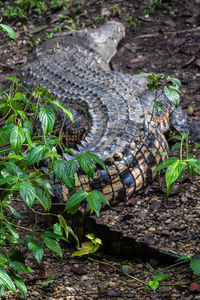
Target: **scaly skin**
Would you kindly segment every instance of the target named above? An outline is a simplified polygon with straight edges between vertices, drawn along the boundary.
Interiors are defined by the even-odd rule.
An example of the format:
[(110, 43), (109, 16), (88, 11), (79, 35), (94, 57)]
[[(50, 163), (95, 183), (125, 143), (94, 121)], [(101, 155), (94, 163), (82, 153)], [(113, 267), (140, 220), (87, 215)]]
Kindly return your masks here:
[[(107, 172), (97, 167), (93, 181), (90, 185), (87, 176), (78, 173), (79, 181), (76, 188), (88, 190), (97, 189), (103, 192), (111, 204), (121, 201), (146, 185), (154, 178), (153, 170), (167, 157), (160, 154), (168, 151), (168, 145), (164, 133), (169, 130), (172, 122), (175, 128), (182, 131), (187, 131), (187, 121), (182, 111), (175, 108), (171, 102), (164, 96), (159, 96), (159, 100), (163, 103), (164, 110), (158, 113), (150, 101), (157, 97), (156, 93), (150, 94), (147, 88), (147, 80), (138, 77), (120, 73), (109, 70), (108, 63), (120, 39), (124, 34), (121, 24), (113, 22), (102, 29), (90, 31), (87, 36), (79, 33), (50, 41), (42, 46), (36, 57), (23, 66), (21, 76), (25, 85), (39, 85), (48, 89), (65, 106), (71, 110), (74, 116), (75, 123), (71, 124), (67, 119), (62, 129), (61, 135), (67, 146), (78, 148), (79, 152), (89, 151), (98, 155), (106, 163)], [(62, 201), (66, 201), (72, 191), (64, 186), (59, 185), (55, 186), (55, 195)], [(90, 40), (96, 36), (98, 41), (103, 42), (99, 37), (105, 30), (108, 34), (112, 26), (111, 37), (106, 34), (106, 52), (104, 56), (102, 43), (100, 49), (95, 46), (95, 40)], [(63, 117), (62, 112), (58, 111), (55, 133), (59, 133)], [(113, 47), (113, 38), (115, 42), (115, 48)], [(116, 31), (118, 34), (115, 41)], [(109, 41), (112, 41), (112, 45), (110, 46)]]

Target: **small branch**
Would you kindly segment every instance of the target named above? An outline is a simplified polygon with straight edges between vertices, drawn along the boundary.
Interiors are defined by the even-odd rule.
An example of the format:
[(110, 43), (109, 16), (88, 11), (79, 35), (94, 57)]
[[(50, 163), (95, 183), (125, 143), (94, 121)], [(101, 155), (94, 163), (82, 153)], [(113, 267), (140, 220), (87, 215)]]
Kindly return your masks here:
[[(200, 30), (199, 26), (198, 28), (189, 29), (172, 32), (164, 32), (164, 35), (177, 35), (183, 33), (196, 32), (200, 31)], [(156, 33), (148, 34), (141, 35), (133, 37), (136, 39), (149, 38), (155, 37), (159, 37), (163, 34), (157, 32)]]

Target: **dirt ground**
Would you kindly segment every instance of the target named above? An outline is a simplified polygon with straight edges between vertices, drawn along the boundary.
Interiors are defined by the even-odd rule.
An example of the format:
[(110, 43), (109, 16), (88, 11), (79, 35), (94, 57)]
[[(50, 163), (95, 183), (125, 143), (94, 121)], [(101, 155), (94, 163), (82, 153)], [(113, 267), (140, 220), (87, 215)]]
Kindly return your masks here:
[[(168, 75), (179, 78), (183, 85), (181, 101), (180, 105), (187, 114), (190, 121), (198, 122), (200, 118), (200, 0), (190, 1), (186, 0), (180, 1), (171, 0), (161, 1), (164, 4), (157, 7), (150, 6), (149, 1), (125, 1), (121, 0), (109, 1), (88, 0), (77, 10), (78, 1), (74, 0), (73, 7), (67, 13), (68, 17), (59, 17), (64, 11), (49, 11), (39, 17), (33, 10), (29, 12), (27, 20), (9, 20), (3, 16), (3, 9), (15, 1), (1, 1), (2, 5), (1, 13), (3, 18), (2, 23), (10, 25), (17, 32), (18, 42), (11, 41), (4, 32), (0, 32), (0, 79), (14, 74), (15, 68), (26, 61), (28, 53), (41, 41), (54, 35), (59, 36), (61, 29), (65, 26), (73, 29), (97, 27), (109, 20), (116, 20), (122, 22), (126, 29), (126, 36), (121, 42), (116, 55), (111, 62), (111, 69), (125, 73), (134, 74), (145, 72)], [(27, 252), (27, 262), (36, 272), (27, 281), (29, 293), (27, 299), (159, 299), (184, 300), (199, 299), (200, 284), (187, 265), (161, 271), (161, 273), (171, 273), (169, 279), (163, 281), (159, 289), (154, 292), (150, 289), (145, 290), (143, 285), (107, 264), (111, 264), (121, 269), (123, 265), (130, 265), (134, 268), (129, 275), (146, 280), (151, 272), (157, 270), (159, 266), (152, 260), (147, 263), (132, 257), (128, 259), (97, 254), (94, 258), (101, 262), (92, 261), (85, 258), (71, 258), (72, 249), (64, 246), (64, 259), (60, 260), (52, 253), (47, 253), (40, 267)], [(155, 247), (178, 255), (187, 254), (200, 258), (199, 210), (200, 206), (200, 177), (193, 179), (186, 177), (182, 182), (176, 184), (170, 197), (166, 201), (164, 187), (160, 188), (156, 182), (138, 193), (127, 202), (119, 205), (115, 208), (103, 212), (100, 221), (108, 224), (114, 230), (122, 231), (127, 237), (135, 237), (139, 240)], [(24, 223), (31, 227), (29, 214), (24, 206)], [(46, 286), (41, 285), (43, 280), (54, 280)], [(6, 297), (1, 299), (14, 299), (13, 294), (7, 293)], [(151, 1), (155, 3), (160, 1)]]

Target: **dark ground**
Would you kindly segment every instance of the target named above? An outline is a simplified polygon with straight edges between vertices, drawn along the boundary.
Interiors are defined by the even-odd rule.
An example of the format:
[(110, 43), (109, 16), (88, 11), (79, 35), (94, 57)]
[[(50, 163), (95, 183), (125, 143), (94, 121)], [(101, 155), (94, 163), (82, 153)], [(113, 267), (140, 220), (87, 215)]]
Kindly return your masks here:
[[(90, 29), (94, 24), (98, 26), (111, 18), (125, 23), (126, 31), (126, 38), (120, 43), (118, 52), (111, 62), (111, 67), (115, 70), (126, 73), (135, 74), (142, 72), (149, 72), (160, 73), (179, 78), (183, 84), (181, 106), (188, 114), (189, 119), (193, 121), (199, 121), (200, 111), (200, 1), (178, 1), (172, 0), (166, 1), (164, 6), (156, 8), (154, 12), (149, 11), (148, 1), (98, 1), (88, 0), (84, 6), (79, 12), (71, 10), (70, 15), (73, 21), (72, 25), (80, 28), (83, 24)], [(142, 285), (107, 266), (81, 258), (79, 259), (70, 257), (71, 249), (65, 248), (64, 253), (64, 258), (61, 262), (54, 254), (47, 254), (41, 266), (37, 266), (27, 254), (27, 262), (37, 271), (28, 282), (29, 294), (28, 299), (164, 299), (199, 300), (200, 283), (192, 284), (180, 284), (180, 281), (189, 282), (194, 279), (191, 270), (185, 266), (162, 272), (172, 274), (169, 280), (163, 281), (163, 285), (155, 292), (149, 290), (145, 291)], [(185, 178), (182, 183), (176, 184), (171, 197), (167, 201), (162, 190), (154, 183), (133, 197), (130, 201), (115, 208), (102, 213), (102, 220), (110, 226), (149, 244), (179, 255), (183, 254), (198, 255), (200, 248), (199, 224), (200, 178), (191, 179)], [(48, 11), (44, 16), (38, 17), (31, 11), (28, 20), (14, 21), (3, 19), (2, 23), (11, 25), (18, 35), (17, 43), (11, 41), (4, 33), (0, 33), (0, 78), (14, 74), (14, 68), (26, 60), (27, 54), (39, 40), (51, 35), (52, 32), (58, 31), (58, 26), (71, 26), (69, 18), (64, 20), (59, 18), (60, 11), (54, 12)], [(109, 257), (100, 254), (99, 259), (119, 267), (124, 264), (130, 264), (133, 268), (132, 276), (147, 279), (149, 272), (147, 265), (140, 261)], [(45, 279), (56, 279), (48, 287), (42, 287), (41, 282)], [(28, 225), (29, 215), (25, 215), (24, 223)], [(7, 298), (14, 299), (12, 295), (8, 293)], [(5, 1), (6, 5), (14, 1)]]

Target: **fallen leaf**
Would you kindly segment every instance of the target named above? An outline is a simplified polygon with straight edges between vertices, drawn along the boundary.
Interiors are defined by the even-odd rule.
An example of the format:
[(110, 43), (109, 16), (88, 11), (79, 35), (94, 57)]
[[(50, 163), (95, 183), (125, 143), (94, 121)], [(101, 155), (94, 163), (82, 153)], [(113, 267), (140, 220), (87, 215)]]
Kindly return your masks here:
[(186, 67), (195, 61), (196, 57), (197, 56), (192, 56), (189, 60), (182, 65), (182, 67)]
[(102, 264), (99, 265), (99, 270), (102, 271), (112, 273), (114, 272), (114, 268), (110, 266)]
[(188, 289), (193, 292), (194, 291), (200, 291), (200, 286), (197, 282), (193, 282), (189, 285)]

